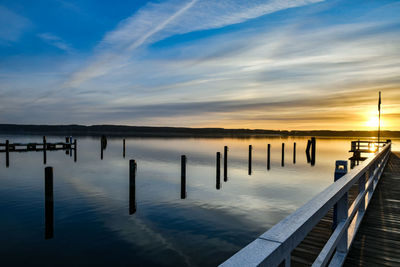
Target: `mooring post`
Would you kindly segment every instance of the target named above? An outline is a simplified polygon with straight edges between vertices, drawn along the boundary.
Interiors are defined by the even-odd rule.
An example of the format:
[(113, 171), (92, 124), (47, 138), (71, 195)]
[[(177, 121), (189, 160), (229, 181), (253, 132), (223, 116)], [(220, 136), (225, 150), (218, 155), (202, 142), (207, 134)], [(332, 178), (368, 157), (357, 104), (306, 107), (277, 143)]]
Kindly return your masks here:
[(103, 160), (103, 142), (101, 139), (101, 160)]
[(65, 146), (63, 146), (65, 149), (65, 154), (68, 155), (69, 154), (68, 145), (69, 141), (69, 137), (66, 136), (65, 139), (65, 144), (66, 142)]
[(51, 167), (46, 167), (45, 170), (45, 239), (49, 239), (53, 238), (54, 232), (54, 207), (53, 186), (53, 168)]
[(77, 139), (74, 139), (74, 162), (77, 162)]
[(219, 190), (221, 186), (220, 177), (220, 152), (217, 152), (216, 155), (216, 189)]
[(284, 167), (284, 161), (285, 147), (285, 143), (282, 143), (282, 155), (281, 162), (281, 166)]
[(129, 213), (130, 215), (135, 213), (136, 211), (136, 184), (135, 186), (136, 180), (136, 173), (137, 165), (135, 160), (131, 159), (129, 162)]
[(46, 164), (47, 160), (46, 151), (47, 147), (46, 142), (46, 138), (47, 137), (43, 136), (43, 163)]
[(126, 143), (124, 138), (123, 141), (123, 158), (125, 158), (126, 146), (125, 147)]
[(227, 171), (228, 173), (227, 165), (228, 151), (228, 147), (226, 146), (224, 146), (224, 182), (227, 182), (228, 178)]
[(70, 157), (72, 157), (72, 153), (73, 149), (72, 146), (73, 140), (72, 136), (68, 137), (70, 138), (70, 143), (69, 141), (70, 145)]
[(316, 138), (314, 137), (312, 137), (311, 140), (312, 145), (311, 150), (312, 151), (311, 155), (312, 153), (311, 158), (311, 165), (313, 166), (315, 165), (316, 157)]
[(249, 157), (248, 161), (249, 159), (248, 166), (248, 175), (251, 175), (252, 173), (252, 145), (249, 145)]
[(294, 142), (293, 147), (293, 163), (296, 164), (296, 142)]
[(270, 150), (271, 146), (272, 145), (268, 144), (267, 149), (267, 170), (271, 169), (270, 168)]
[[(333, 220), (332, 229), (333, 231), (336, 227), (339, 221), (341, 221), (343, 217), (343, 210), (338, 211), (340, 210), (338, 209), (343, 209), (344, 202), (347, 202), (347, 192), (338, 202), (338, 203), (334, 205), (334, 209)], [(338, 180), (348, 172), (348, 162), (344, 160), (337, 160), (335, 164), (335, 168), (334, 179), (335, 183)], [(341, 203), (339, 208), (339, 202)], [(347, 208), (346, 210), (346, 215), (347, 213)]]
[(186, 165), (187, 159), (185, 155), (182, 155), (181, 158), (181, 199), (185, 199), (186, 197)]
[(6, 153), (6, 166), (8, 169), (9, 165), (9, 140), (6, 140), (6, 147), (5, 145)]

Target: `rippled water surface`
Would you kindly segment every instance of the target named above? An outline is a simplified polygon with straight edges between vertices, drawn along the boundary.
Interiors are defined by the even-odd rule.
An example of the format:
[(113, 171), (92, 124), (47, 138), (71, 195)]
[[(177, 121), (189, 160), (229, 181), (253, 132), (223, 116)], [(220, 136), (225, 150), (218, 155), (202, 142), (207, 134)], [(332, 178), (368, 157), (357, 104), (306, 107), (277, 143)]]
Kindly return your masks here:
[[(0, 255), (3, 266), (25, 265), (56, 266), (86, 265), (90, 264), (110, 266), (115, 265), (210, 266), (219, 264), (332, 183), (335, 160), (349, 159), (350, 139), (317, 139), (316, 165), (312, 167), (307, 161), (305, 151), (308, 138), (204, 139), (190, 139), (134, 138), (126, 139), (126, 158), (122, 157), (122, 139), (109, 139), (103, 160), (100, 159), (100, 138), (78, 137), (77, 163), (63, 151), (47, 152), (47, 164), (43, 164), (42, 152), (10, 153), (10, 168), (5, 168), (5, 153), (0, 153)], [(48, 165), (54, 167), (54, 233), (52, 238), (45, 240), (45, 212), (44, 169)], [(136, 186), (136, 212), (129, 215), (129, 159), (135, 159), (137, 163)], [(216, 190), (216, 152), (220, 151), (223, 156), (223, 145), (229, 146), (228, 163), (228, 182), (223, 180), (223, 159), (221, 159), (221, 188)], [(187, 158), (187, 199), (181, 199), (180, 157), (183, 153)], [(40, 142), (41, 138), (37, 136), (0, 136), (0, 143), (7, 139), (13, 142)], [(251, 143), (253, 147), (252, 174), (248, 174), (248, 147)], [(271, 170), (266, 169), (266, 146), (271, 143)], [(285, 166), (281, 167), (281, 143), (285, 142)], [(293, 142), (297, 144), (296, 164), (293, 163)], [(64, 141), (62, 137), (47, 137), (48, 142)]]

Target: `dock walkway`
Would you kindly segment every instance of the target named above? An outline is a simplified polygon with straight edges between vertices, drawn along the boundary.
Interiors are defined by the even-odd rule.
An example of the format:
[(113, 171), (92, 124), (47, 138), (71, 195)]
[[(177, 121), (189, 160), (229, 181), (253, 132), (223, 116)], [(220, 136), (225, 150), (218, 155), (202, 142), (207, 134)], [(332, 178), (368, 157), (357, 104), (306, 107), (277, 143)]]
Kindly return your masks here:
[(365, 216), (356, 236), (348, 255), (344, 266), (400, 266), (400, 152), (395, 152), (390, 155), (388, 163), (384, 171), (380, 182), (373, 196), (369, 207), (366, 212)]

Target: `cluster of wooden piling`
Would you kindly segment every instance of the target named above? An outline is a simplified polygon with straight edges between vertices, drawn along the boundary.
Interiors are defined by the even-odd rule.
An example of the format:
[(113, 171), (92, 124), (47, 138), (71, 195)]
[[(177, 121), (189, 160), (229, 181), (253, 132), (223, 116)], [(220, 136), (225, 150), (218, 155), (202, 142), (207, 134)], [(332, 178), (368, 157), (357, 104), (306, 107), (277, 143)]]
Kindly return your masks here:
[[(307, 162), (311, 164), (311, 166), (313, 166), (315, 165), (316, 155), (316, 139), (317, 138), (313, 137), (307, 142), (306, 154), (307, 158)], [(310, 155), (310, 151), (311, 149), (311, 153)]]
[(66, 141), (62, 142), (50, 143), (46, 141), (46, 136), (43, 136), (43, 143), (11, 143), (7, 139), (5, 143), (0, 143), (0, 148), (4, 146), (4, 149), (0, 149), (0, 153), (6, 153), (6, 167), (9, 167), (10, 163), (10, 152), (30, 152), (32, 151), (37, 152), (43, 152), (43, 164), (47, 164), (47, 151), (52, 151), (63, 150), (72, 157), (72, 154), (74, 154), (74, 161), (77, 162), (77, 141), (75, 138), (73, 141), (72, 137), (66, 137)]

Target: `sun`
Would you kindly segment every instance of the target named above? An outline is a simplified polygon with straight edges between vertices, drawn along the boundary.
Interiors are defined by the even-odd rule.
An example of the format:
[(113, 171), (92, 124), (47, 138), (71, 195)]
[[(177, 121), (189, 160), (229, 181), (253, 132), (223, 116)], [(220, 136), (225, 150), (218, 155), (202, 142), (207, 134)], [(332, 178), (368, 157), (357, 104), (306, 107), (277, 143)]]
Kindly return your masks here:
[(377, 128), (379, 124), (379, 120), (378, 117), (374, 116), (371, 116), (367, 122), (366, 121), (366, 126), (373, 128)]

